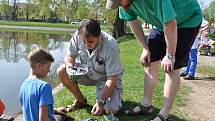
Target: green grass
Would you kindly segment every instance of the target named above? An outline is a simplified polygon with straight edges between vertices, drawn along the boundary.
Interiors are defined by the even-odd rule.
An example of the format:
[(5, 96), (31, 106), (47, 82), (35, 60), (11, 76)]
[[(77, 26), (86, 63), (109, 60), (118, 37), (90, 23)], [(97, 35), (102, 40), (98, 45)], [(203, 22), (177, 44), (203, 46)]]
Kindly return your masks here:
[[(123, 88), (123, 107), (122, 109), (117, 116), (118, 117), (120, 121), (148, 121), (154, 117), (159, 111), (162, 105), (163, 101), (163, 95), (164, 74), (161, 70), (159, 73), (159, 81), (154, 92), (153, 103), (154, 109), (154, 113), (153, 115), (145, 116), (141, 115), (137, 116), (127, 116), (122, 112), (126, 109), (127, 109), (132, 106), (140, 104), (143, 94), (143, 81), (144, 75), (143, 77), (144, 72), (143, 68), (140, 64), (139, 61), (139, 57), (141, 53), (142, 50), (139, 44), (134, 38), (133, 36), (128, 36), (120, 39), (119, 47), (120, 47), (121, 60), (124, 67)], [(87, 96), (88, 102), (90, 106), (89, 106), (85, 109), (78, 110), (74, 112), (69, 113), (69, 116), (73, 117), (70, 120), (80, 121), (86, 118), (91, 118), (90, 113), (91, 109), (95, 102), (95, 87), (80, 86), (80, 88), (84, 95)], [(173, 121), (187, 121), (191, 120), (187, 118), (186, 113), (185, 115), (182, 111), (178, 110), (185, 105), (186, 97), (186, 93), (189, 89), (186, 87), (182, 86), (177, 97), (175, 104), (170, 115), (170, 119)], [(55, 107), (64, 106), (66, 106), (74, 101), (74, 97), (72, 95), (68, 90), (64, 89), (62, 91), (55, 95)], [(104, 117), (100, 116), (95, 117), (100, 121), (104, 121)]]
[[(54, 23), (50, 23), (34, 22), (24, 22), (8, 21), (0, 21), (0, 25), (4, 25), (17, 26), (26, 26), (39, 27), (43, 27), (60, 28), (73, 28), (75, 29), (79, 27), (79, 25), (69, 24), (57, 23), (59, 24)], [(72, 33), (70, 31), (66, 31), (52, 30), (53, 31), (47, 30), (29, 30), (17, 28), (13, 29), (7, 28), (9, 29), (2, 28), (1, 27), (0, 32), (27, 32), (25, 31), (36, 33), (41, 33), (58, 34)], [(101, 29), (104, 31), (112, 32), (111, 31), (111, 29), (112, 25), (105, 25), (107, 26), (101, 25)]]
[(204, 76), (203, 78), (207, 80), (208, 81), (215, 81), (215, 68), (213, 67), (203, 65), (197, 68), (197, 72)]
[[(61, 28), (77, 28), (80, 26), (78, 25), (73, 24), (57, 23), (53, 23), (37, 22), (30, 22), (14, 21), (4, 21), (0, 20), (0, 25), (4, 25), (19, 26), (26, 26), (41, 27), (46, 27)], [(111, 26), (113, 25), (108, 25), (104, 26), (106, 25), (101, 25), (101, 28), (106, 30), (107, 29), (111, 29)]]
[(69, 24), (57, 23), (50, 23), (36, 22), (23, 22), (9, 21), (0, 21), (0, 25), (4, 25), (19, 26), (30, 26), (43, 27), (47, 27), (62, 28), (77, 28), (80, 26), (78, 25)]

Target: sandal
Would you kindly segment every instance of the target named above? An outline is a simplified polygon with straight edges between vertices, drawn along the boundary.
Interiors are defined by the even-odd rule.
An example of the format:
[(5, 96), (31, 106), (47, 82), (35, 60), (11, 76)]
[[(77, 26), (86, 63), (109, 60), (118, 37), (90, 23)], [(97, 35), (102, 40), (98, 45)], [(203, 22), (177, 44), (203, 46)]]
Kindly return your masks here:
[(82, 102), (77, 100), (75, 101), (74, 102), (72, 105), (68, 105), (67, 108), (66, 106), (67, 112), (72, 112), (78, 109), (79, 109), (83, 108), (87, 106), (87, 100), (82, 101)]
[[(161, 114), (157, 114), (157, 117), (162, 121), (168, 121), (168, 118), (166, 118), (162, 115)], [(151, 121), (153, 121), (152, 119)]]
[[(144, 114), (151, 114), (153, 110), (152, 105), (145, 107), (147, 106), (140, 105), (135, 107), (133, 107), (125, 111), (125, 114), (129, 115), (133, 115)], [(135, 108), (136, 108), (139, 107), (140, 110), (136, 112), (135, 113)]]

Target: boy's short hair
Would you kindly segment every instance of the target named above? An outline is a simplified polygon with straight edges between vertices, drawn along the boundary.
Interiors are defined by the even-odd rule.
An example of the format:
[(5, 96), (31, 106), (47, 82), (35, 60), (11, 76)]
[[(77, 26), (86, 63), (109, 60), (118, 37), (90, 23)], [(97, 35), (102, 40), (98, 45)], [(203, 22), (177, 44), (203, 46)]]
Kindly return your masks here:
[(42, 64), (49, 62), (54, 62), (54, 59), (50, 53), (44, 49), (40, 48), (35, 48), (33, 49), (32, 49), (28, 55), (28, 61), (30, 65), (32, 68), (35, 67), (36, 64), (39, 63), (44, 63)]
[(82, 35), (86, 37), (99, 37), (101, 33), (101, 30), (99, 22), (97, 20), (89, 19), (84, 19), (83, 21), (82, 19), (80, 26), (78, 30), (78, 35)]

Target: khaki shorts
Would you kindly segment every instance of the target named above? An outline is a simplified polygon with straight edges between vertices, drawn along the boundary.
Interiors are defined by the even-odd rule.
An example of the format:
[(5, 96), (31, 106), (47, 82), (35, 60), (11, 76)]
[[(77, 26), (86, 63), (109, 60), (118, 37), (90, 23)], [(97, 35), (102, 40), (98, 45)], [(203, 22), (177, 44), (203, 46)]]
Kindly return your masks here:
[[(119, 80), (116, 84), (115, 88), (111, 97), (107, 100), (106, 101), (105, 108), (109, 108), (115, 110), (115, 111), (119, 111), (122, 106), (121, 100), (122, 96), (122, 87), (121, 80)], [(103, 88), (104, 88), (106, 81), (102, 81), (100, 80), (98, 81), (90, 79), (87, 75), (86, 75), (79, 77), (77, 79), (77, 77), (73, 79), (72, 75), (70, 78), (72, 82), (73, 81), (74, 81), (81, 85), (90, 86), (96, 86), (96, 99), (99, 100), (101, 96)], [(63, 68), (65, 68), (65, 64), (64, 64), (60, 66)]]

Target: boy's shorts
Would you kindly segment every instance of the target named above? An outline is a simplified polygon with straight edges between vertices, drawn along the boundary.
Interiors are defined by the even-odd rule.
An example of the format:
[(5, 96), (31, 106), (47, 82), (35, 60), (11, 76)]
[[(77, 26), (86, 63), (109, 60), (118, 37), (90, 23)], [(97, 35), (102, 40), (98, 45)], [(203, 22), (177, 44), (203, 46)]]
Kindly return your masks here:
[[(115, 111), (119, 111), (122, 106), (121, 100), (122, 96), (122, 87), (121, 80), (118, 80), (115, 87), (114, 91), (111, 97), (107, 100), (106, 99), (106, 103), (104, 107), (107, 108), (113, 109)], [(99, 100), (101, 96), (103, 88), (104, 88), (106, 81), (107, 80), (103, 80), (97, 81), (91, 79), (86, 75), (85, 75), (80, 78), (76, 80), (72, 80), (70, 81), (74, 81), (81, 85), (90, 86), (96, 86), (96, 99)], [(61, 67), (65, 68), (65, 67), (64, 63)]]
[[(175, 58), (176, 60), (174, 66), (174, 70), (180, 69), (181, 68), (187, 66), (188, 59), (189, 57), (189, 53), (193, 43), (199, 30), (200, 24), (199, 26), (192, 28), (181, 28), (177, 29), (178, 33), (177, 33), (178, 35), (176, 51)], [(154, 61), (162, 60), (166, 54), (166, 44), (165, 40), (164, 33), (154, 28), (151, 31), (149, 36), (148, 37), (147, 41), (151, 54), (151, 62), (156, 62)]]

